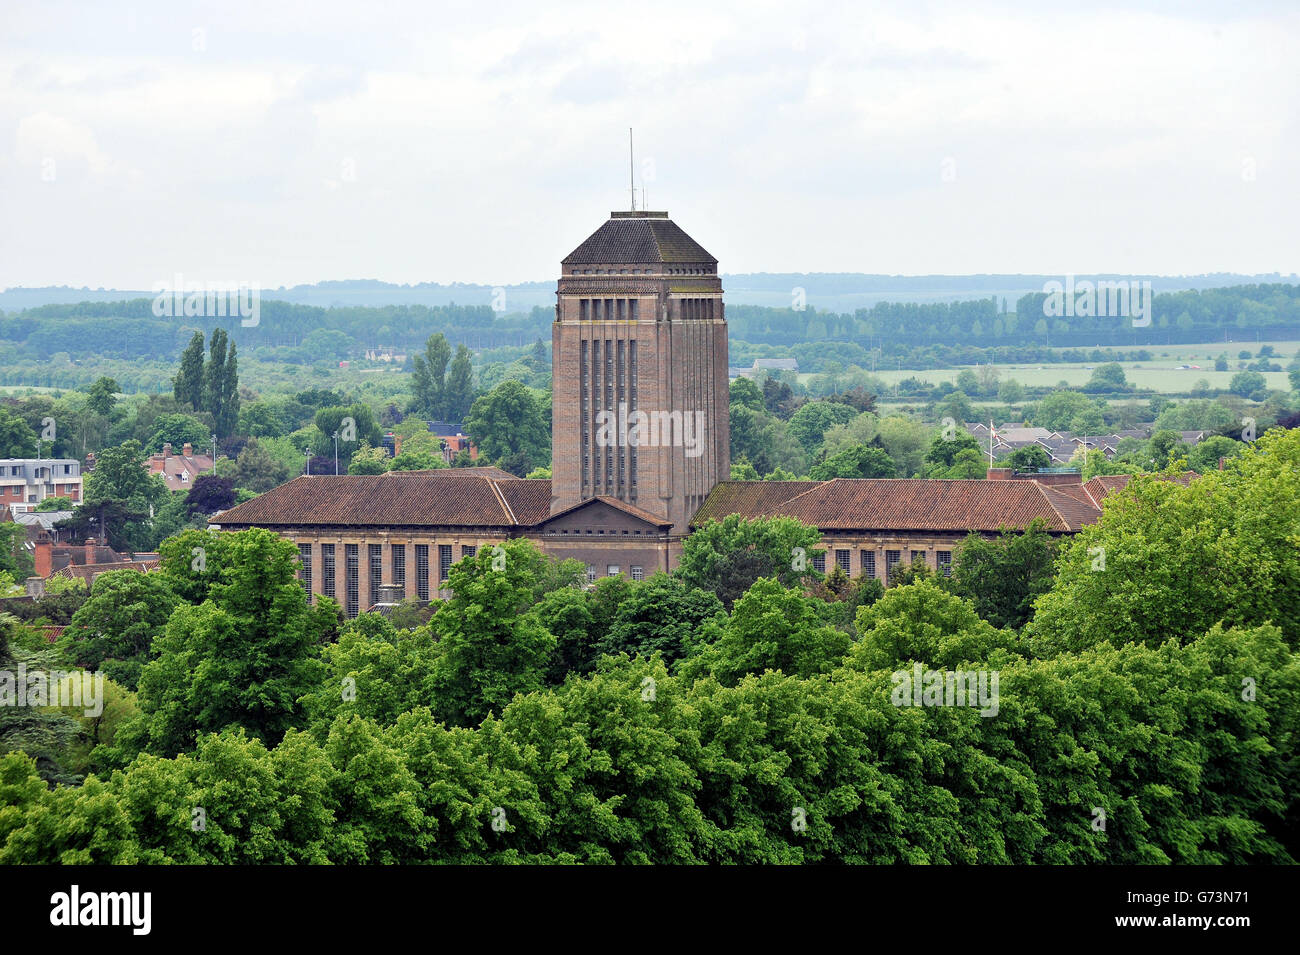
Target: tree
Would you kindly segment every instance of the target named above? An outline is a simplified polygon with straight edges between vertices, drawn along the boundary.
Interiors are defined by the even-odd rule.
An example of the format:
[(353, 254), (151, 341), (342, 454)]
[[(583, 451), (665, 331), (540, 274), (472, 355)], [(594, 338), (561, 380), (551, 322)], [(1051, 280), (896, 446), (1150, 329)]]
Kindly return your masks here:
[[(228, 336), (224, 329), (218, 328), (213, 330), (209, 344), (209, 357), (204, 369), (203, 386), (203, 409), (212, 415), (215, 427), (217, 422), (225, 420), (225, 409), (228, 398), (226, 390), (228, 383), (226, 372)], [(229, 433), (218, 428), (218, 437), (226, 437)]]
[(951, 393), (938, 406), (938, 414), (944, 417), (949, 417), (960, 426), (967, 422), (974, 420), (976, 413), (965, 392), (959, 390)]
[(207, 447), (212, 432), (201, 422), (192, 416), (184, 414), (163, 414), (154, 419), (154, 429), (148, 441), (147, 450), (154, 452), (162, 452), (164, 444), (172, 444), (173, 453), (180, 453), (187, 442), (198, 448)]
[(391, 460), (389, 467), (389, 471), (431, 470), (449, 467), (441, 455), (431, 451), (409, 450), (404, 451)]
[(1020, 402), (1024, 399), (1024, 389), (1022, 385), (1014, 379), (1006, 379), (999, 384), (997, 394), (1000, 401), (1006, 404), (1016, 404)]
[(334, 433), (338, 433), (338, 458), (340, 472), (346, 472), (353, 454), (365, 443), (377, 448), (382, 443), (382, 434), (374, 415), (368, 405), (356, 403), (349, 406), (338, 406), (322, 408), (316, 413), (314, 421), (316, 433), (311, 442), (312, 449), (328, 460), (328, 469), (319, 473), (334, 474)]
[(979, 616), (999, 628), (1021, 628), (1030, 620), (1034, 601), (1051, 588), (1057, 545), (1047, 532), (1041, 518), (1037, 518), (1021, 532), (1003, 529), (997, 539), (991, 540), (976, 533), (971, 533), (957, 550), (952, 577), (954, 592), (970, 600)]
[(1187, 453), (1188, 467), (1202, 474), (1218, 468), (1220, 458), (1232, 459), (1245, 450), (1245, 443), (1223, 435), (1212, 435), (1192, 447)]
[(22, 417), (11, 413), (8, 409), (0, 407), (0, 457), (9, 458), (28, 458), (35, 452), (37, 435)]
[(229, 479), (208, 474), (197, 477), (185, 497), (186, 510), (191, 515), (211, 515), (234, 506), (236, 498), (233, 482)]
[(787, 517), (764, 518), (748, 521), (733, 513), (720, 521), (708, 520), (684, 541), (682, 554), (676, 574), (687, 586), (716, 594), (728, 609), (759, 577), (772, 577), (787, 587), (797, 587), (807, 578), (817, 579), (818, 574), (813, 568), (813, 559), (819, 552), (820, 534), (817, 529)]
[(468, 414), (474, 399), (474, 391), (471, 352), (463, 343), (457, 346), (455, 357), (451, 363), (445, 387), (444, 413), (449, 420), (459, 422)]
[(830, 480), (834, 478), (891, 478), (895, 476), (896, 470), (892, 458), (881, 448), (860, 445), (845, 449), (812, 466), (809, 476), (814, 480)]
[(410, 410), (414, 413), (433, 416), (443, 415), (446, 371), (451, 355), (450, 346), (442, 333), (436, 333), (427, 339), (424, 356), (417, 354), (412, 357), (413, 373), (412, 384), (413, 400)]
[(107, 377), (99, 377), (87, 392), (87, 404), (94, 413), (104, 417), (108, 417), (116, 404), (116, 395), (122, 390), (114, 378)]
[(533, 544), (521, 539), (507, 541), (497, 547), (479, 549), (474, 557), (462, 559), (450, 568), (448, 584), (453, 594), (437, 611), (430, 625), (438, 636), (441, 652), (430, 681), (434, 709), (441, 718), (457, 725), (476, 725), (492, 712), (500, 713), (516, 694), (540, 688), (557, 641), (529, 611), (535, 601), (536, 576), (532, 569), (538, 554)]
[(1052, 466), (1052, 459), (1044, 447), (1035, 443), (1017, 448), (999, 462), (1000, 467), (1007, 467), (1024, 472), (1031, 472)]
[(180, 369), (174, 379), (174, 397), (178, 403), (189, 406), (192, 411), (203, 410), (207, 405), (204, 393), (204, 335), (196, 330), (181, 357)]
[(364, 447), (353, 455), (349, 463), (347, 474), (355, 475), (373, 475), (385, 473), (389, 469), (390, 459), (384, 447)]
[(973, 450), (978, 454), (980, 449), (977, 440), (968, 432), (962, 429), (954, 432), (948, 437), (941, 433), (932, 440), (924, 459), (929, 477), (939, 477), (956, 463), (958, 453), (964, 450)]
[(147, 748), (166, 757), (191, 749), (200, 735), (238, 726), (270, 745), (277, 744), (286, 731), (302, 723), (303, 713), (300, 699), (316, 685), (321, 673), (316, 647), (327, 627), (328, 603), (314, 611), (296, 578), (297, 550), (292, 543), (263, 528), (226, 535), (223, 558), (202, 604), (177, 607), (154, 646), (159, 657), (145, 666), (140, 679), (140, 702), (147, 728)]
[(1082, 414), (1089, 412), (1101, 414), (1093, 400), (1078, 392), (1063, 390), (1056, 390), (1043, 398), (1033, 410), (1032, 419), (1034, 423), (1049, 430), (1058, 432), (1071, 430), (1072, 422)]
[(250, 438), (236, 459), (233, 480), (234, 486), (260, 493), (271, 489), (289, 480), (289, 469), (273, 458), (265, 448), (254, 438)]
[(1228, 390), (1234, 394), (1257, 401), (1263, 400), (1267, 393), (1267, 382), (1263, 375), (1256, 371), (1242, 371), (1235, 374), (1230, 381)]
[(917, 476), (921, 472), (925, 450), (929, 445), (932, 431), (920, 421), (905, 415), (892, 415), (880, 421), (880, 442), (895, 462), (899, 478)]
[(1222, 622), (1225, 627), (1254, 627), (1269, 622), (1279, 626), (1292, 649), (1300, 642), (1300, 619), (1292, 610), (1300, 604), (1300, 551), (1295, 546), (1300, 519), (1300, 430), (1271, 430), (1229, 462), (1225, 471), (1211, 470), (1187, 485), (1153, 477), (1135, 477), (1124, 490), (1109, 495), (1101, 519), (1063, 545), (1056, 586), (1040, 598), (1030, 629), (1043, 652), (1133, 641), (1155, 647), (1169, 639), (1182, 643)]
[(600, 654), (626, 653), (633, 656), (649, 656), (658, 653), (669, 666), (686, 655), (695, 634), (705, 623), (726, 616), (721, 601), (712, 593), (688, 587), (679, 579), (658, 572), (645, 581), (634, 583), (626, 598), (620, 603), (617, 615), (605, 636), (595, 644), (595, 651)]
[[(791, 417), (788, 424), (789, 432), (803, 447), (810, 455), (818, 449), (827, 430), (834, 425), (847, 423), (857, 416), (855, 410), (847, 405), (823, 401), (805, 403)], [(758, 393), (759, 409), (763, 407), (761, 393)]]
[(226, 361), (222, 370), (224, 378), (222, 389), (222, 403), (219, 410), (212, 410), (216, 432), (221, 437), (228, 437), (236, 433), (241, 401), (238, 382), (237, 363), (237, 345), (231, 341)]
[(171, 614), (182, 603), (165, 575), (126, 570), (104, 572), (95, 578), (88, 597), (72, 618), (61, 639), (65, 652), (77, 666), (103, 671), (107, 677), (133, 691), (137, 690), (141, 669), (154, 657), (153, 642), (162, 633)]
[(744, 407), (756, 412), (766, 411), (763, 393), (751, 378), (742, 376), (732, 380), (729, 385), (729, 404), (731, 408)]
[(507, 380), (500, 383), (487, 394), (476, 399), (465, 421), (465, 429), (479, 449), (480, 456), (494, 463), (508, 462), (512, 467), (506, 469), (521, 476), (536, 466), (549, 463), (550, 447), (549, 427), (543, 403), (523, 384), (514, 380)]
[(681, 669), (684, 679), (710, 675), (725, 685), (733, 686), (744, 676), (774, 670), (806, 679), (822, 673), (828, 673), (840, 665), (850, 646), (850, 636), (824, 622), (814, 601), (770, 578), (760, 578), (735, 604), (729, 618), (724, 618), (716, 641), (685, 661)]
[(1097, 366), (1084, 390), (1098, 392), (1126, 391), (1129, 387), (1122, 365), (1117, 362), (1108, 362)]

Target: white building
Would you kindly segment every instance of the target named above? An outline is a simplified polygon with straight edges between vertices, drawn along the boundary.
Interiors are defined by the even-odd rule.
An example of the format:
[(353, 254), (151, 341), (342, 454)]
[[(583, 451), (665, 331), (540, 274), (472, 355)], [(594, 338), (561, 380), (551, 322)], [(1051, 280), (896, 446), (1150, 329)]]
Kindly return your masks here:
[(7, 505), (11, 513), (16, 515), (34, 510), (37, 505), (48, 497), (66, 498), (73, 505), (81, 503), (83, 486), (80, 462), (75, 459), (0, 459), (0, 505)]

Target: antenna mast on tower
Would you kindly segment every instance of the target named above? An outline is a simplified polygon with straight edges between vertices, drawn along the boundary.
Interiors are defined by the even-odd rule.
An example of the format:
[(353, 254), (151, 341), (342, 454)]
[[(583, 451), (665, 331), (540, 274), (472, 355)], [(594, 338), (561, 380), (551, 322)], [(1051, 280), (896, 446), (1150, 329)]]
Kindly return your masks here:
[(629, 126), (629, 176), (631, 199), (631, 210), (635, 212), (635, 194), (634, 171), (633, 136), (633, 130)]

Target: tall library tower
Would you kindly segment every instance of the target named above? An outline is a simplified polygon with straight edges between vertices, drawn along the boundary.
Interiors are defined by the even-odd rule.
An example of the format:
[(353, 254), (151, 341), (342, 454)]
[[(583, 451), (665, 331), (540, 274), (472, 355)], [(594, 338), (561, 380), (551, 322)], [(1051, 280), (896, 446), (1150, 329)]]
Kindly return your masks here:
[(610, 219), (562, 261), (553, 331), (553, 398), (552, 515), (590, 498), (612, 498), (672, 523), (672, 535), (686, 535), (690, 520), (717, 482), (729, 479), (728, 340), (717, 260), (661, 211), (612, 211)]

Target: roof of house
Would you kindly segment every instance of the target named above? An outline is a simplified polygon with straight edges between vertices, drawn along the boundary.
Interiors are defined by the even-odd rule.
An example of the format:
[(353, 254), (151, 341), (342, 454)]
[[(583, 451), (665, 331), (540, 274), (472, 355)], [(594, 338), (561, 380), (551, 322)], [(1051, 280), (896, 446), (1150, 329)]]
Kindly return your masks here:
[(712, 492), (692, 523), (697, 524), (734, 513), (750, 519), (762, 516), (789, 516), (824, 530), (866, 530), (997, 531), (1002, 527), (1023, 527), (1035, 518), (1042, 518), (1050, 531), (1074, 531), (1098, 518), (1100, 510), (1076, 496), (1030, 481), (936, 480), (915, 479), (839, 479), (823, 482), (722, 482)]
[(716, 264), (717, 260), (662, 212), (620, 213), (615, 211), (606, 222), (572, 252), (561, 261), (565, 265), (631, 263), (711, 263)]
[(493, 467), (390, 472), (378, 475), (302, 476), (218, 514), (212, 521), (222, 526), (296, 524), (347, 526), (509, 526), (535, 523), (549, 513), (550, 481), (522, 480)]
[(127, 560), (88, 564), (71, 564), (52, 573), (50, 577), (61, 576), (82, 580), (89, 587), (97, 576), (108, 571), (121, 570), (133, 570), (146, 573), (158, 569), (161, 561), (155, 559), (145, 561)]

